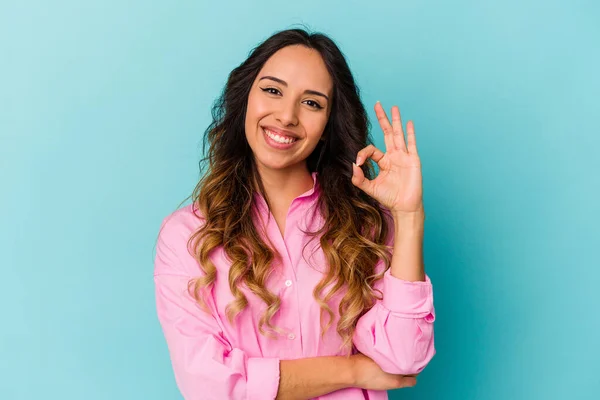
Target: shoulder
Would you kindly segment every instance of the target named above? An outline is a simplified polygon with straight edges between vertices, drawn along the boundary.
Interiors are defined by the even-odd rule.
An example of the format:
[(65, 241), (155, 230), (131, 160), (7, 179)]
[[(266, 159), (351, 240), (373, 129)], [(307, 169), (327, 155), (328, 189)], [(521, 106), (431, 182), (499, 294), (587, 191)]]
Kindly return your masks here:
[(199, 210), (192, 204), (190, 204), (180, 208), (168, 215), (164, 217), (161, 223), (159, 237), (164, 240), (170, 240), (170, 238), (174, 236), (178, 238), (183, 235), (187, 235), (197, 230), (205, 220)]
[(161, 223), (156, 244), (156, 251), (155, 274), (161, 273), (182, 274), (198, 273), (197, 266), (188, 246), (191, 235), (200, 228), (205, 220), (192, 203), (179, 209), (164, 217)]

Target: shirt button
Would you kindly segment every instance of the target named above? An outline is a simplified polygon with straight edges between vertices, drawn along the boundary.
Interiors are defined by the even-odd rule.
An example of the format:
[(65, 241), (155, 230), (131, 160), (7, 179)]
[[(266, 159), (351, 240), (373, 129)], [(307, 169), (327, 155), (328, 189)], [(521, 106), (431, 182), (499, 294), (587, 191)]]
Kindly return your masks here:
[(288, 339), (293, 340), (294, 340), (296, 336), (294, 335), (296, 334), (291, 333), (288, 335)]
[(292, 285), (292, 281), (290, 280), (286, 280), (285, 283), (286, 286), (289, 287)]

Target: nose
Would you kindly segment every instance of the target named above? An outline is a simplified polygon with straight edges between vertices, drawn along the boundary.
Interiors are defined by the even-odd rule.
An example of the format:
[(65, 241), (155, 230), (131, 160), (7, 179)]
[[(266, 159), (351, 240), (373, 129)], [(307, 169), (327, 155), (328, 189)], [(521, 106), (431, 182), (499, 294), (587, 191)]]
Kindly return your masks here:
[(277, 114), (277, 119), (283, 126), (287, 126), (291, 125), (294, 126), (298, 124), (297, 105), (295, 101), (289, 99), (280, 102), (280, 108)]

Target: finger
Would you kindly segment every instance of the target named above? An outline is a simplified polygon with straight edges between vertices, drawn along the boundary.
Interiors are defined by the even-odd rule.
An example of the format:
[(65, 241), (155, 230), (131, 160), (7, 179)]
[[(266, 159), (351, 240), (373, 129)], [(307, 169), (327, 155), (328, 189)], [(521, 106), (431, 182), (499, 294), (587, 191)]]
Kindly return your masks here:
[(417, 153), (416, 141), (414, 127), (414, 123), (410, 120), (407, 124), (407, 151), (410, 153)]
[(397, 388), (408, 387), (412, 387), (416, 385), (416, 377), (412, 376), (407, 376), (399, 375), (396, 380)]
[(396, 148), (393, 137), (393, 128), (390, 123), (384, 109), (379, 101), (377, 101), (374, 108), (375, 108), (376, 116), (384, 134), (384, 140), (386, 148), (386, 152), (394, 151)]
[(377, 163), (383, 158), (384, 154), (381, 150), (377, 149), (374, 145), (371, 144), (361, 150), (357, 154), (356, 165), (361, 166), (366, 159), (370, 158)]
[(354, 163), (353, 162), (352, 167), (353, 171), (351, 180), (354, 185), (368, 194), (371, 195), (373, 191), (373, 182), (366, 178), (361, 168)]
[(401, 118), (400, 111), (398, 106), (392, 106), (392, 122), (394, 143), (397, 149), (407, 151), (406, 146), (402, 124)]

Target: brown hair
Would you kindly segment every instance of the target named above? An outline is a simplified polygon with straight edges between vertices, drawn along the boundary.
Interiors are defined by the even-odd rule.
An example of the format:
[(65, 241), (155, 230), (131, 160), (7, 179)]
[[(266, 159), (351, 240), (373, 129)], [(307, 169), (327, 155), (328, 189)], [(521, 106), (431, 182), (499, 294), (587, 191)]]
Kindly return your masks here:
[[(272, 263), (279, 254), (264, 242), (255, 227), (252, 217), (255, 193), (264, 194), (264, 189), (257, 171), (252, 152), (245, 138), (244, 123), (249, 91), (258, 73), (266, 61), (278, 50), (289, 45), (302, 45), (320, 52), (333, 81), (332, 110), (321, 141), (306, 161), (310, 172), (316, 171), (319, 186), (323, 189), (316, 204), (325, 221), (323, 227), (310, 235), (318, 237), (328, 265), (325, 277), (315, 288), (313, 294), (321, 309), (322, 335), (330, 326), (335, 314), (327, 302), (339, 291), (345, 291), (337, 311), (340, 317), (336, 329), (342, 340), (342, 348), (351, 349), (353, 333), (358, 319), (375, 304), (375, 300), (381, 297), (373, 289), (374, 283), (383, 277), (383, 270), (376, 274), (374, 267), (381, 258), (385, 261), (384, 271), (389, 268), (391, 256), (385, 243), (388, 238), (389, 220), (386, 215), (387, 211), (375, 200), (351, 184), (351, 165), (358, 151), (372, 142), (369, 132), (370, 125), (356, 85), (343, 54), (332, 40), (323, 34), (317, 33), (310, 34), (303, 29), (291, 29), (276, 33), (252, 50), (248, 58), (231, 72), (222, 93), (213, 106), (212, 113), (213, 121), (205, 131), (204, 142), (205, 157), (200, 163), (201, 172), (204, 164), (208, 160), (208, 167), (190, 196), (206, 222), (191, 236), (189, 244), (204, 274), (189, 281), (189, 291), (204, 308), (203, 293), (214, 284), (217, 272), (209, 257), (210, 252), (221, 245), (232, 263), (228, 275), (230, 289), (235, 298), (226, 310), (230, 323), (249, 303), (239, 287), (244, 285), (266, 303), (267, 307), (259, 322), (259, 330), (263, 335), (280, 330), (270, 322), (282, 304), (279, 297), (266, 289), (266, 283), (272, 270)], [(367, 178), (372, 179), (374, 175), (374, 166), (369, 160), (361, 167)], [(322, 323), (325, 315), (329, 317), (327, 324)], [(332, 289), (325, 293), (328, 285), (332, 285)]]

